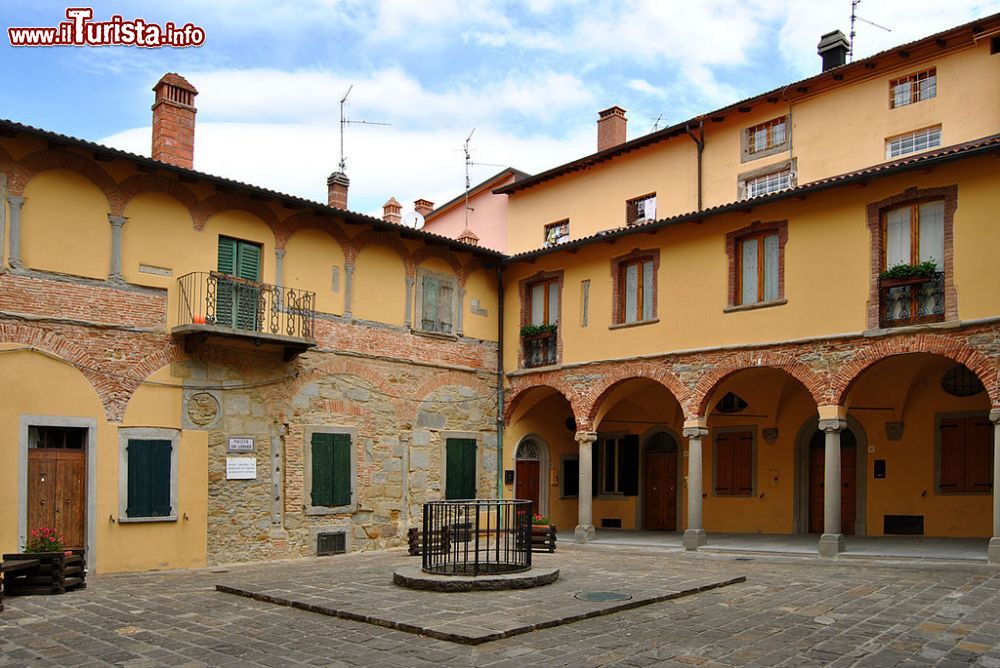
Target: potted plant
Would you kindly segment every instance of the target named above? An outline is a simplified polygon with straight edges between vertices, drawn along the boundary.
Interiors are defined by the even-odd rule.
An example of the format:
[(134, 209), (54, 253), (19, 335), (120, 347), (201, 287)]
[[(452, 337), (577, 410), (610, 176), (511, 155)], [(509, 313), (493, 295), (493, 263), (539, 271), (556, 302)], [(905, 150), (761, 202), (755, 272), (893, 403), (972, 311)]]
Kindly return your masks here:
[(532, 550), (552, 552), (555, 550), (556, 530), (555, 526), (551, 524), (548, 517), (537, 514), (532, 515)]
[(520, 333), (522, 337), (526, 338), (554, 334), (557, 330), (557, 326), (553, 324), (549, 324), (535, 325), (529, 324), (521, 327)]
[(933, 277), (938, 271), (937, 264), (933, 261), (926, 261), (916, 264), (898, 264), (879, 273), (880, 284), (884, 287), (892, 287), (922, 283)]

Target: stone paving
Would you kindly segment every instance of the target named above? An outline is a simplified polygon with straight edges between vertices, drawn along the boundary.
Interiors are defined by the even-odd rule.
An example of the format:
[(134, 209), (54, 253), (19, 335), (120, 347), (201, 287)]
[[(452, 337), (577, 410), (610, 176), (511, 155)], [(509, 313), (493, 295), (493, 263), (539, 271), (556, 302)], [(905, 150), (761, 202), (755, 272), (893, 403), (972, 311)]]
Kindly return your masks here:
[(615, 590), (627, 575), (723, 578), (730, 574), (745, 575), (748, 581), (689, 596), (494, 641), (473, 647), (217, 592), (219, 578), (254, 578), (265, 570), (278, 578), (283, 566), (336, 572), (367, 569), (392, 577), (389, 565), (402, 559), (401, 552), (350, 555), (313, 560), (228, 567), (226, 574), (205, 570), (91, 577), (86, 590), (55, 597), (11, 598), (0, 618), (0, 666), (106, 665), (389, 666), (694, 666), (947, 666), (976, 665), (1000, 668), (1000, 568), (976, 564), (861, 561), (822, 562), (812, 558), (688, 554), (645, 548), (561, 545), (555, 557), (561, 567), (595, 572), (604, 590)]

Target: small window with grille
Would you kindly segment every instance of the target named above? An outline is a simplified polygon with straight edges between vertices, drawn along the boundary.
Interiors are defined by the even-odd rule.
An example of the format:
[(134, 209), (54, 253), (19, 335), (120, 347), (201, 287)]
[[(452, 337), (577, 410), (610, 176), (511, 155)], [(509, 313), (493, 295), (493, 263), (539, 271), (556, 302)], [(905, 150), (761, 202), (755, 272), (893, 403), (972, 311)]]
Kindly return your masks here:
[(889, 88), (889, 96), (890, 108), (896, 108), (936, 97), (936, 68), (930, 69), (915, 73), (890, 81)]
[(656, 194), (653, 193), (637, 198), (626, 201), (626, 225), (634, 225), (655, 220), (656, 216)]
[(964, 365), (958, 364), (946, 372), (942, 379), (942, 389), (949, 394), (958, 397), (964, 397), (973, 396), (984, 391), (985, 387), (976, 374), (969, 369)]

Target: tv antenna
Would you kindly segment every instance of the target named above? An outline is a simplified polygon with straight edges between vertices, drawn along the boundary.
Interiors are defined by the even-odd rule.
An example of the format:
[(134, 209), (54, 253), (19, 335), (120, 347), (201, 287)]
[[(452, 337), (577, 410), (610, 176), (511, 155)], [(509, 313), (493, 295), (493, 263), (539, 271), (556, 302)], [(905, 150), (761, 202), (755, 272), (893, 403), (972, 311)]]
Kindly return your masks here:
[(856, 15), (856, 9), (862, 0), (852, 0), (851, 5), (850, 30), (849, 47), (849, 62), (853, 62), (854, 48), (854, 44), (856, 32), (855, 25), (856, 21), (860, 21), (887, 32), (891, 32), (891, 28), (881, 25)]
[(344, 143), (345, 127), (350, 124), (356, 124), (386, 126), (390, 126), (390, 123), (361, 120), (346, 119), (344, 111), (346, 101), (353, 87), (352, 83), (340, 100), (340, 119), (339, 123), (340, 129), (340, 150), (339, 171), (344, 173), (346, 169), (346, 158), (344, 152)]
[(654, 121), (651, 130), (651, 132), (656, 132), (659, 128), (660, 121), (663, 120), (663, 115), (662, 113), (658, 115), (658, 116)]
[(475, 131), (474, 127), (462, 145), (465, 158), (465, 228), (468, 229), (469, 223), (469, 213), (472, 209), (469, 206), (469, 200), (471, 187), (470, 172), (470, 167), (477, 166), (506, 167), (505, 165), (477, 162), (472, 160), (470, 145), (471, 139)]

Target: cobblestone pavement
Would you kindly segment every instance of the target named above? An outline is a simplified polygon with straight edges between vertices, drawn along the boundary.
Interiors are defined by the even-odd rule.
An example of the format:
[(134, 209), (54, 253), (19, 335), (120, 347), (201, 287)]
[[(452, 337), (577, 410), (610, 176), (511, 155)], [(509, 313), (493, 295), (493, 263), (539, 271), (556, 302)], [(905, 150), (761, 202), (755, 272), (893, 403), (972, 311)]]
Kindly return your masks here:
[[(280, 564), (237, 566), (222, 574), (210, 570), (92, 577), (86, 590), (55, 597), (11, 598), (0, 618), (0, 665), (156, 665), (512, 666), (685, 665), (722, 666), (975, 665), (1000, 667), (1000, 569), (991, 566), (945, 563), (893, 563), (856, 560), (828, 563), (807, 559), (694, 555), (638, 548), (561, 545), (556, 557), (577, 568), (599, 572), (610, 590), (625, 576), (667, 574), (693, 579), (743, 573), (748, 581), (690, 596), (500, 640), (473, 647), (248, 599), (214, 591), (221, 578), (280, 571)], [(400, 552), (338, 556), (312, 562), (319, 567), (384, 571), (388, 579)], [(530, 589), (517, 602), (530, 607)]]

